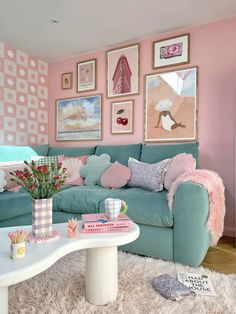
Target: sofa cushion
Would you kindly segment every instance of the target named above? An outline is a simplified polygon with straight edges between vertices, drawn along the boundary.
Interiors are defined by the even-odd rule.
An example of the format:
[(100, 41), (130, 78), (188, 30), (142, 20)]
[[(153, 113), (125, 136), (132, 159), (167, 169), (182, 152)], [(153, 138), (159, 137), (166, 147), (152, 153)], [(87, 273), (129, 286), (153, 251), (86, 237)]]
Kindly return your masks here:
[(88, 157), (88, 156), (69, 157), (65, 156), (58, 156), (58, 162), (59, 164), (62, 163), (62, 167), (66, 169), (66, 175), (65, 184), (70, 185), (83, 185), (84, 181), (84, 180), (80, 175), (80, 168), (85, 164)]
[(186, 143), (188, 144), (183, 144), (161, 145), (163, 144), (157, 145), (147, 145), (145, 144), (143, 145), (141, 154), (140, 161), (148, 163), (155, 163), (167, 158), (171, 158), (181, 153), (187, 153), (192, 154), (194, 158), (195, 158), (197, 163), (197, 167), (199, 166), (198, 159), (199, 153), (198, 149), (199, 143)]
[(164, 180), (164, 185), (167, 191), (168, 190), (169, 190), (176, 179), (182, 174), (188, 171), (193, 171), (196, 167), (196, 161), (191, 154), (181, 153), (172, 158), (169, 166), (167, 169)]
[(171, 160), (172, 159), (166, 159), (161, 161), (157, 163), (151, 163), (153, 164), (141, 162), (133, 158), (130, 158), (128, 164), (129, 169), (130, 167), (131, 173), (131, 178), (127, 185), (130, 187), (140, 187), (145, 188), (149, 190), (158, 192), (163, 190), (164, 184), (164, 178), (166, 170)]
[(95, 152), (95, 147), (57, 147), (50, 147), (48, 152), (48, 156), (59, 155), (64, 155), (70, 157), (80, 156), (89, 155), (93, 155)]
[(37, 154), (31, 147), (27, 146), (14, 146), (2, 145), (4, 146), (0, 146), (0, 162), (17, 161), (30, 160), (31, 156), (37, 156)]
[(0, 221), (8, 219), (28, 213), (30, 213), (32, 209), (32, 201), (28, 194), (27, 194), (23, 192), (12, 192), (4, 191), (4, 192), (0, 194)]
[(14, 177), (9, 173), (19, 170), (19, 171), (23, 171), (26, 166), (23, 161), (19, 161), (17, 162), (8, 162), (0, 163), (0, 170), (4, 171), (5, 175), (5, 179), (7, 182), (3, 189), (8, 190), (13, 189), (19, 186), (18, 185), (16, 182), (17, 181), (12, 181), (10, 180)]
[(84, 184), (87, 185), (93, 185), (100, 184), (100, 180), (102, 175), (110, 166), (111, 165), (110, 160), (110, 156), (107, 154), (103, 154), (99, 156), (93, 155), (88, 157), (86, 164), (87, 165), (83, 165), (80, 169), (80, 176), (85, 179), (84, 180)]
[(131, 176), (131, 170), (127, 167), (121, 164), (117, 161), (116, 161), (102, 174), (101, 179), (101, 185), (106, 188), (111, 188), (115, 189), (120, 188), (126, 185), (128, 182)]
[(97, 213), (101, 202), (102, 202), (107, 198), (112, 197), (116, 197), (116, 194), (120, 191), (119, 189), (115, 190), (106, 189), (100, 186), (87, 186), (83, 186), (70, 187), (68, 190), (64, 190), (57, 194), (55, 198), (55, 204), (58, 209), (62, 211), (73, 213)]
[[(163, 227), (173, 227), (173, 218), (172, 213), (168, 206), (167, 199), (167, 192), (163, 190), (162, 192), (157, 193), (140, 188), (128, 188), (126, 189), (122, 189), (116, 190), (115, 198), (118, 198), (125, 201), (128, 205), (128, 209), (127, 214), (134, 222), (146, 225), (158, 226)], [(99, 212), (104, 212), (104, 203), (100, 203)]]
[(128, 165), (128, 161), (129, 157), (132, 157), (139, 160), (140, 158), (141, 148), (141, 144), (132, 144), (130, 145), (102, 145), (97, 146), (95, 154), (98, 155), (105, 153), (109, 154), (111, 157), (111, 162), (119, 161), (121, 164)]
[(42, 156), (47, 156), (48, 154), (49, 146), (50, 145), (47, 144), (43, 145), (31, 146), (31, 148), (35, 151), (37, 155)]

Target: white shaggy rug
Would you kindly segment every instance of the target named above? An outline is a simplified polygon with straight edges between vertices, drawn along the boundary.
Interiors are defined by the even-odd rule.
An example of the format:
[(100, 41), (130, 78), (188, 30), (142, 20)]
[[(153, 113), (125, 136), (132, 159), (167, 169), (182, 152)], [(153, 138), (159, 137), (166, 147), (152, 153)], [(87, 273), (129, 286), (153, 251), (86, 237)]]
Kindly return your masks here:
[[(197, 269), (155, 259), (142, 257), (122, 252), (119, 252), (119, 290), (117, 300), (113, 303), (106, 306), (95, 306), (88, 303), (85, 298), (85, 251), (72, 253), (61, 259), (49, 269), (43, 273), (29, 280), (13, 286), (9, 290), (9, 314), (15, 314), (19, 313), (24, 314), (76, 314), (91, 313), (102, 314), (107, 313), (111, 314), (116, 313), (134, 314), (138, 313), (147, 314), (167, 314), (172, 313), (181, 314), (185, 313), (198, 314), (202, 313), (219, 314), (231, 314), (236, 313), (236, 275), (225, 275), (211, 271), (201, 267)], [(185, 297), (179, 302), (175, 302), (167, 300), (161, 296), (152, 288), (151, 281), (153, 277), (166, 273), (176, 277), (177, 271), (191, 272), (208, 274), (211, 278), (218, 297), (189, 296)]]

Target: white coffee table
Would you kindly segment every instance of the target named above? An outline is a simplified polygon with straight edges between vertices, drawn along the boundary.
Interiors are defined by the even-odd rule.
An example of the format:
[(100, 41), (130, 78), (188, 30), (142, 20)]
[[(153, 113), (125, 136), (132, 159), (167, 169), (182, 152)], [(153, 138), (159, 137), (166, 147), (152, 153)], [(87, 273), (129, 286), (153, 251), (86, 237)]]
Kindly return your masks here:
[[(77, 239), (70, 239), (67, 235), (67, 224), (54, 224), (52, 228), (60, 233), (60, 238), (50, 242), (42, 244), (26, 244), (26, 257), (14, 261), (10, 257), (10, 243), (7, 234), (10, 230), (22, 229), (31, 231), (31, 226), (20, 227), (0, 228), (0, 296), (1, 314), (8, 314), (8, 287), (28, 279), (46, 270), (62, 257), (72, 252), (79, 250), (86, 249), (86, 299), (91, 303), (97, 305), (105, 305), (116, 300), (118, 288), (117, 247), (132, 242), (138, 238), (140, 231), (138, 226), (133, 223), (130, 232), (115, 233), (79, 234)], [(81, 229), (81, 221), (78, 228)]]

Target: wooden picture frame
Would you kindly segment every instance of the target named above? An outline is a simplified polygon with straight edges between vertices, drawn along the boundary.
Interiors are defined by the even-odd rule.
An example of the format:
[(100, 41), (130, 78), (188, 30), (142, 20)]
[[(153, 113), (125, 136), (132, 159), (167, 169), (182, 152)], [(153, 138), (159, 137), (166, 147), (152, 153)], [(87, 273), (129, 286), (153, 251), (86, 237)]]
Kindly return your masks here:
[(193, 67), (178, 69), (159, 73), (152, 73), (145, 76), (145, 88), (144, 109), (145, 113), (144, 126), (144, 142), (193, 142), (197, 140), (197, 126), (198, 104), (198, 67)]
[(134, 101), (132, 100), (123, 100), (125, 101), (116, 102), (112, 102), (111, 105), (111, 133), (114, 134), (132, 134), (133, 132), (133, 127), (134, 121), (133, 123), (134, 117)]
[(140, 69), (139, 62), (140, 49), (139, 44), (135, 44), (127, 46), (121, 47), (107, 51), (106, 56), (106, 70), (107, 92), (107, 98), (120, 97), (124, 96), (135, 95), (139, 93), (139, 75)]
[(190, 35), (191, 34), (187, 33), (180, 36), (166, 38), (158, 41), (153, 42), (153, 69), (158, 69), (173, 66), (186, 64), (190, 62)]
[(79, 97), (74, 97), (56, 100), (56, 141), (92, 141), (102, 140), (102, 94), (94, 95)]
[(97, 78), (97, 59), (89, 59), (91, 60), (87, 60), (80, 62), (77, 63), (77, 92), (79, 93), (96, 90)]
[(67, 72), (69, 73), (63, 73), (61, 76), (61, 89), (64, 90), (68, 89), (72, 89), (73, 85), (73, 73), (71, 72)]

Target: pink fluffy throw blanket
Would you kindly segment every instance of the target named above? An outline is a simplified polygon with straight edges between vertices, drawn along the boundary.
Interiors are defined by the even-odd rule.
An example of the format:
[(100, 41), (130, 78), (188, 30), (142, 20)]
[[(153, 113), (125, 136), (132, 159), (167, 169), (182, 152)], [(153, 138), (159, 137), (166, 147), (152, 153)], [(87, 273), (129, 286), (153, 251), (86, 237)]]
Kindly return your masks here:
[(174, 197), (176, 190), (180, 183), (185, 181), (189, 181), (200, 184), (207, 190), (209, 197), (209, 213), (207, 225), (209, 230), (211, 234), (211, 246), (216, 245), (223, 232), (224, 226), (225, 207), (225, 203), (224, 186), (222, 180), (216, 172), (208, 170), (197, 169), (189, 172), (184, 173), (178, 177), (176, 181), (172, 185), (168, 195), (169, 205), (170, 208), (173, 209)]

